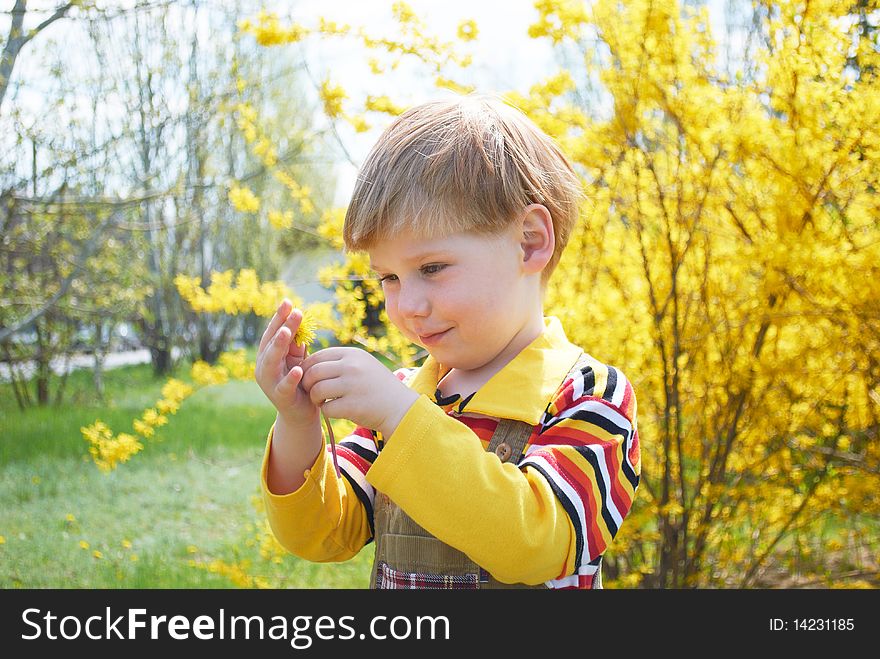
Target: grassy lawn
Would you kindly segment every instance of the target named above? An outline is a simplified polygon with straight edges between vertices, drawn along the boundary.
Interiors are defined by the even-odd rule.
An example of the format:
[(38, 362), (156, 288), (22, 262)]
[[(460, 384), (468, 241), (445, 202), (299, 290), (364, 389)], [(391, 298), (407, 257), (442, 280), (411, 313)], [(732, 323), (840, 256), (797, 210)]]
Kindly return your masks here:
[[(267, 432), (275, 414), (254, 382), (236, 382), (202, 389), (191, 396), (135, 457), (108, 474), (100, 472), (91, 460), (79, 428), (100, 418), (116, 432), (131, 431), (131, 422), (159, 398), (164, 379), (154, 379), (147, 365), (118, 368), (107, 373), (107, 401), (96, 400), (88, 372), (74, 372), (68, 381), (66, 402), (60, 406), (19, 411), (9, 385), (0, 384), (0, 582), (1, 588), (213, 588), (252, 587), (257, 576), (273, 587), (318, 588), (367, 587), (373, 550), (371, 545), (353, 560), (339, 564), (314, 564), (285, 554), (274, 561), (261, 556), (260, 545), (267, 539), (259, 506), (259, 470)], [(184, 379), (185, 368), (175, 376)]]

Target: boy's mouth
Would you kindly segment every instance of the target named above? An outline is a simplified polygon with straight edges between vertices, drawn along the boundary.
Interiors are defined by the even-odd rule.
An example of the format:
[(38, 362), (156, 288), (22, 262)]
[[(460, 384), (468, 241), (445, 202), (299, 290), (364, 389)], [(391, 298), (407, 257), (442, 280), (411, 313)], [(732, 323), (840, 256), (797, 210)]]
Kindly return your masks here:
[(424, 345), (433, 345), (441, 341), (450, 330), (452, 328), (439, 332), (422, 335), (423, 334), (419, 334), (419, 338), (420, 342)]

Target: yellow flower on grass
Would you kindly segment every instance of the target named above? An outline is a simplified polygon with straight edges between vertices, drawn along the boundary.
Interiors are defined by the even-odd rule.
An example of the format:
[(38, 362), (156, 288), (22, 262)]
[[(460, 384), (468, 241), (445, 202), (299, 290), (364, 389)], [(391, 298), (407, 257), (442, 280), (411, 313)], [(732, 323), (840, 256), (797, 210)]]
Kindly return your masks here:
[(167, 414), (175, 414), (179, 408), (180, 404), (176, 401), (164, 399), (160, 399), (156, 404), (156, 408), (158, 412), (164, 415)]
[(192, 554), (197, 553), (198, 551), (197, 547), (194, 545), (188, 545), (186, 549), (187, 553)]
[(79, 542), (79, 546), (80, 548), (85, 550), (89, 549), (89, 545), (90, 546), (88, 542), (84, 540), (80, 540)]
[(194, 381), (200, 385), (223, 384), (229, 381), (228, 372), (224, 367), (220, 366), (213, 367), (203, 360), (197, 360), (191, 368), (191, 374)]
[(133, 422), (133, 427), (136, 433), (144, 438), (148, 438), (153, 436), (155, 432), (153, 427), (139, 419)]
[(103, 556), (102, 552), (98, 550), (95, 550), (92, 552), (92, 556), (97, 559), (101, 559), (104, 557)]
[(189, 385), (177, 379), (169, 379), (161, 389), (162, 397), (170, 401), (179, 402), (181, 401), (192, 393), (192, 387)]
[(219, 367), (225, 369), (229, 377), (241, 380), (248, 380), (253, 379), (254, 375), (255, 364), (248, 361), (244, 348), (236, 351), (224, 352), (218, 357)]
[(147, 424), (151, 426), (161, 426), (167, 424), (167, 417), (159, 414), (156, 409), (150, 408), (145, 411), (141, 419)]
[(0, 545), (5, 544), (6, 541), (4, 536), (0, 535)]
[(127, 539), (123, 539), (121, 543), (122, 547), (126, 549), (130, 549), (132, 547), (132, 543), (131, 541)]
[(65, 518), (66, 522), (72, 523), (76, 521), (75, 517), (72, 513), (68, 513)]

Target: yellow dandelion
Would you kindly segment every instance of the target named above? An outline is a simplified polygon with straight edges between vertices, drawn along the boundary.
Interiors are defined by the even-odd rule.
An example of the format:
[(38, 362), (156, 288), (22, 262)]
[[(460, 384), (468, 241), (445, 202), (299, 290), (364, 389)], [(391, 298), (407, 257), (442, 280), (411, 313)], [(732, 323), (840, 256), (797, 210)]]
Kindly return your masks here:
[(5, 544), (6, 541), (4, 536), (0, 535), (0, 545)]
[(188, 545), (186, 549), (187, 552), (191, 554), (197, 553), (198, 551), (197, 547), (194, 545)]
[(122, 547), (126, 549), (130, 549), (132, 547), (132, 543), (131, 541), (127, 539), (123, 539), (121, 543)]
[(98, 550), (94, 550), (91, 555), (96, 559), (101, 559), (104, 557), (103, 556), (102, 552)]
[(294, 344), (306, 346), (312, 343), (315, 339), (318, 328), (318, 324), (316, 318), (312, 315), (304, 312), (300, 325), (294, 337)]
[(79, 543), (79, 547), (85, 550), (87, 550), (90, 546), (88, 542), (84, 540), (80, 540)]
[(65, 518), (68, 523), (72, 523), (76, 521), (75, 517), (72, 513), (68, 513)]
[(133, 562), (137, 562), (139, 559), (137, 554), (132, 553), (130, 556), (130, 561)]

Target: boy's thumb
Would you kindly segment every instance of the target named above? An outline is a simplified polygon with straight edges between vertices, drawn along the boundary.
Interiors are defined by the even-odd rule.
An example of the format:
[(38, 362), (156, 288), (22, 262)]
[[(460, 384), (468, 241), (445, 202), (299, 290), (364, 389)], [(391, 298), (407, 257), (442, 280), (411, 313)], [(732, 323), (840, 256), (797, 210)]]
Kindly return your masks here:
[(281, 394), (289, 394), (295, 391), (302, 379), (303, 375), (303, 369), (298, 365), (291, 368), (291, 369), (279, 384), (277, 388)]

